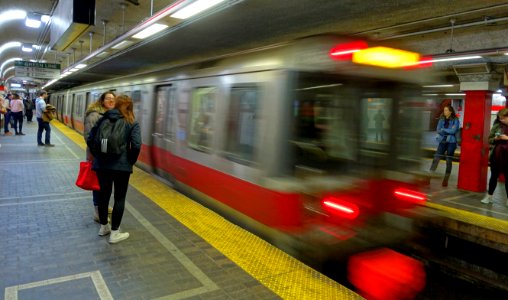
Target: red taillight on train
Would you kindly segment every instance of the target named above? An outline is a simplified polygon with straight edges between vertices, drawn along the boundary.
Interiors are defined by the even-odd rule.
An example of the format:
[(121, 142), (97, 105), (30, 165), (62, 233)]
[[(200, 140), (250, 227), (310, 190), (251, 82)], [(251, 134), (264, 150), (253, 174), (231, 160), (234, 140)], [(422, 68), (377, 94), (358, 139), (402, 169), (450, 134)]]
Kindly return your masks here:
[(354, 53), (363, 49), (367, 49), (368, 45), (365, 41), (350, 41), (352, 42), (343, 43), (335, 46), (330, 50), (329, 55), (332, 59), (337, 60), (351, 60)]
[(403, 188), (399, 188), (394, 190), (394, 196), (399, 200), (405, 201), (418, 204), (424, 204), (426, 200), (426, 195), (423, 193), (416, 191), (408, 189)]
[(360, 211), (359, 207), (355, 204), (348, 201), (342, 200), (332, 196), (327, 197), (323, 198), (322, 203), (323, 208), (329, 213), (335, 216), (343, 218), (352, 220), (358, 217)]

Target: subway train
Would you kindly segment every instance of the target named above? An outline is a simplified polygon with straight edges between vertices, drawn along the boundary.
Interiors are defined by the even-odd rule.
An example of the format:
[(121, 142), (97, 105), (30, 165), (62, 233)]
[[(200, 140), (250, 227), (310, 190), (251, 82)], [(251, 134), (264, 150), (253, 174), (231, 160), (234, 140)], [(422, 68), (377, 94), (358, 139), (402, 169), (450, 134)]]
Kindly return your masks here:
[(135, 115), (141, 126), (143, 144), (138, 166), (160, 177), (176, 188), (265, 237), (270, 242), (293, 253), (314, 258), (329, 255), (348, 257), (366, 250), (404, 244), (412, 233), (411, 227), (427, 197), (421, 191), (419, 175), (421, 155), (422, 109), (421, 85), (433, 79), (424, 59), (417, 54), (350, 38), (326, 34), (303, 38), (293, 41), (145, 73), (89, 84), (51, 93), (49, 101), (56, 106), (58, 120), (82, 133), (86, 107), (107, 90), (133, 98)]

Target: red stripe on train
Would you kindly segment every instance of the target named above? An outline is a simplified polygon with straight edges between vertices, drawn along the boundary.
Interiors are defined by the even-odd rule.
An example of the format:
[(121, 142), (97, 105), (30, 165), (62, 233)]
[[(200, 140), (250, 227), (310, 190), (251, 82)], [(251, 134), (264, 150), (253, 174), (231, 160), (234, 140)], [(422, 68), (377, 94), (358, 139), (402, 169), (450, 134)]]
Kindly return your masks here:
[(149, 159), (147, 150), (151, 148), (151, 153), (154, 157), (154, 161), (164, 162), (163, 164), (157, 167), (173, 175), (175, 179), (256, 220), (268, 226), (286, 230), (292, 230), (296, 229), (302, 225), (303, 212), (302, 203), (299, 194), (293, 193), (284, 193), (271, 190), (234, 177), (230, 175), (196, 163), (192, 161), (176, 156), (166, 150), (153, 146), (143, 145), (140, 160), (147, 164)]

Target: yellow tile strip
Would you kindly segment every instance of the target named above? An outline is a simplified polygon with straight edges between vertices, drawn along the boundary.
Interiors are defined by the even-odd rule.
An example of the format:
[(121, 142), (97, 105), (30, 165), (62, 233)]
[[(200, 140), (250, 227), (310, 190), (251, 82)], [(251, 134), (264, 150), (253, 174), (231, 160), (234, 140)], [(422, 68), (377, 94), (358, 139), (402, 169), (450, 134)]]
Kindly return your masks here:
[(498, 219), (462, 210), (438, 204), (430, 202), (426, 202), (426, 206), (433, 208), (441, 212), (444, 212), (446, 217), (459, 221), (461, 221), (469, 224), (473, 224), (480, 227), (496, 231), (503, 233), (508, 234), (508, 221)]
[[(362, 299), (360, 296), (320, 273), (307, 266), (254, 235), (229, 222), (220, 216), (172, 189), (136, 167), (129, 184), (162, 208), (169, 214), (209, 243), (219, 251), (265, 286), (284, 299), (309, 299), (316, 300), (321, 299), (325, 300), (334, 299)], [(82, 135), (54, 120), (51, 124), (84, 149), (85, 145)]]

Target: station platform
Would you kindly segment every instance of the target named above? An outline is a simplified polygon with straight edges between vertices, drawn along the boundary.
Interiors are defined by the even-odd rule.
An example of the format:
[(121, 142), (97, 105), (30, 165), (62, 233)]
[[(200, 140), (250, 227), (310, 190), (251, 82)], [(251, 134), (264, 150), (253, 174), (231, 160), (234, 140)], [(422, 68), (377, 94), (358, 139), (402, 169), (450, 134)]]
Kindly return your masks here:
[(0, 136), (0, 287), (5, 300), (24, 299), (299, 299), (361, 299), (358, 295), (325, 276), (172, 189), (137, 167), (131, 177), (121, 229), (130, 233), (130, 238), (118, 244), (108, 244), (107, 238), (98, 236), (99, 225), (93, 221), (93, 206), (90, 193), (74, 186), (80, 162), (85, 158), (83, 136), (53, 120), (51, 140), (55, 147), (38, 147), (36, 141), (37, 123), (24, 123), (24, 136)]

